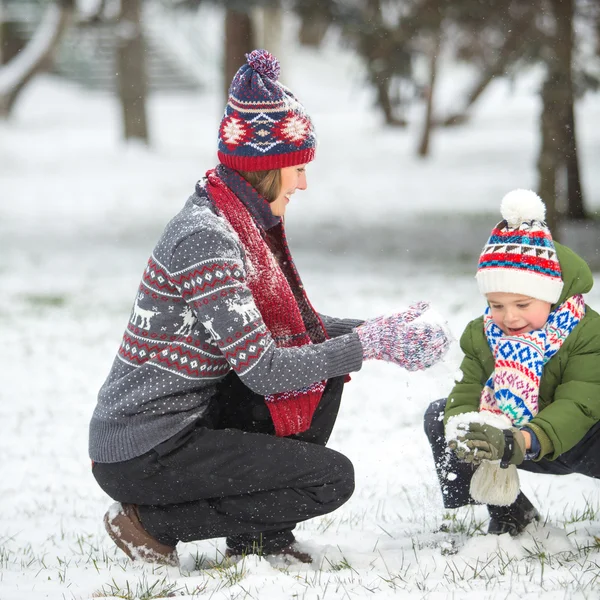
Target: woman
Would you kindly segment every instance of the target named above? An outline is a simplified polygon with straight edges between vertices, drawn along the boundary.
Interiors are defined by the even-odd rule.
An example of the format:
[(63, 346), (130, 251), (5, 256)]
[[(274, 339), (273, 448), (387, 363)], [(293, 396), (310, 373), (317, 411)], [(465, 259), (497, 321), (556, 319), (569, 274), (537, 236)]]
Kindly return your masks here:
[(148, 261), (117, 357), (101, 391), (90, 426), (90, 454), (95, 478), (106, 493), (117, 501), (104, 517), (107, 533), (130, 558), (177, 565), (176, 542), (227, 536), (227, 554), (257, 553), (290, 555), (307, 562), (311, 557), (297, 549), (292, 531), (297, 522), (331, 512), (348, 500), (354, 489), (353, 467), (347, 458), (325, 446), (334, 424), (346, 375), (360, 369), (364, 359), (388, 360), (411, 370), (426, 368), (441, 358), (449, 342), (443, 327), (416, 320), (427, 307), (422, 303), (402, 313), (366, 321), (334, 319), (317, 314), (307, 298), (287, 246), (283, 224), (285, 209), (295, 191), (306, 189), (306, 166), (314, 157), (316, 141), (311, 121), (291, 92), (278, 82), (279, 64), (268, 52), (255, 50), (234, 77), (219, 134), (218, 167), (207, 173), (178, 215), (167, 226)]

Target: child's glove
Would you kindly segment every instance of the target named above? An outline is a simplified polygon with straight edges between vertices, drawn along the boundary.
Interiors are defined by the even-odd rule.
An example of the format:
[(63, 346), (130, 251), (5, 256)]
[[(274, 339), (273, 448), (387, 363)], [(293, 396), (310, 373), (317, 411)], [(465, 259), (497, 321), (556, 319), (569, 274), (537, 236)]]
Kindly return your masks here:
[(451, 337), (448, 331), (443, 325), (418, 319), (429, 308), (429, 304), (425, 302), (420, 302), (410, 306), (406, 311), (367, 320), (355, 330), (358, 334), (363, 348), (363, 360), (375, 359), (395, 363), (410, 371), (423, 370), (431, 366), (441, 359), (448, 349)]
[(461, 461), (478, 465), (485, 460), (492, 461), (501, 459), (503, 467), (509, 464), (519, 465), (523, 462), (525, 453), (525, 438), (518, 428), (502, 429), (486, 424), (472, 422), (466, 426), (463, 433), (459, 433), (456, 440), (449, 440), (448, 445)]

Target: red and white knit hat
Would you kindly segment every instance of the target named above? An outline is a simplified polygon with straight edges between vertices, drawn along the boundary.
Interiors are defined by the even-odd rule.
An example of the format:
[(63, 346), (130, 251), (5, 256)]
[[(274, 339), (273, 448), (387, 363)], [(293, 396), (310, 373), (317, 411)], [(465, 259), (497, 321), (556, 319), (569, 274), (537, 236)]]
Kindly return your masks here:
[(276, 58), (265, 50), (255, 50), (247, 56), (247, 63), (240, 68), (233, 79), (229, 91), (228, 100), (219, 130), (218, 157), (222, 163), (236, 170), (250, 171), (275, 169), (307, 163), (314, 159), (316, 143), (314, 127), (304, 108), (287, 87), (278, 82), (280, 66)]
[(545, 205), (536, 193), (529, 190), (518, 189), (508, 193), (503, 199), (501, 205), (501, 212), (503, 219), (492, 231), (491, 235), (481, 254), (476, 277), (480, 292), (484, 294), (498, 292), (522, 294), (555, 304), (560, 297), (563, 287), (562, 273), (551, 234), (545, 223)]

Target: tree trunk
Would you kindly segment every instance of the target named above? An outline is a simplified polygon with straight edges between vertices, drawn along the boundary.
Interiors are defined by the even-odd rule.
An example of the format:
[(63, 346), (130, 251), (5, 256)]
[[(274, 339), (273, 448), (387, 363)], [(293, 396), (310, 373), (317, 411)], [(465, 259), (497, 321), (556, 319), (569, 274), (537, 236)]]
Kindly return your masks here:
[[(254, 10), (252, 23), (253, 27), (255, 47), (265, 49), (278, 58), (283, 65), (282, 41), (283, 21), (283, 12), (281, 4), (277, 3), (264, 7), (259, 7)], [(282, 68), (282, 71), (286, 70)]]
[(29, 42), (21, 52), (0, 69), (0, 118), (7, 118), (10, 114), (20, 93), (36, 74), (45, 68), (51, 61), (71, 21), (75, 8), (74, 4), (75, 0), (62, 0), (53, 3), (49, 6), (42, 21)]
[(569, 219), (586, 219), (580, 176), (576, 140), (572, 70), (574, 36), (573, 31), (574, 0), (553, 0), (553, 6), (556, 25), (556, 58), (557, 70), (560, 74), (561, 94), (562, 101), (560, 113), (562, 118), (562, 125), (561, 129), (562, 139), (561, 150), (563, 167), (566, 171), (566, 214)]
[(375, 72), (370, 75), (377, 92), (377, 103), (381, 109), (383, 111), (386, 125), (399, 126), (405, 126), (406, 122), (402, 119), (396, 117), (394, 114), (389, 92), (390, 83), (389, 78), (385, 78)]
[(335, 4), (329, 0), (303, 0), (294, 3), (294, 10), (300, 20), (300, 27), (298, 33), (298, 39), (301, 45), (314, 48), (318, 48), (321, 44), (332, 22), (333, 16), (331, 11), (335, 9)]
[(320, 15), (303, 14), (301, 19), (300, 28), (298, 34), (298, 39), (301, 45), (308, 47), (317, 48), (321, 45), (329, 28), (330, 23), (327, 19)]
[(560, 133), (561, 123), (556, 114), (556, 108), (557, 86), (550, 71), (541, 93), (543, 107), (540, 122), (541, 142), (537, 165), (538, 173), (538, 193), (545, 203), (546, 207), (546, 221), (552, 232), (554, 237), (558, 239), (558, 217), (556, 201), (556, 183), (558, 168), (560, 160), (558, 143), (561, 137)]
[[(548, 207), (548, 220), (554, 234), (558, 233), (559, 214), (557, 209), (558, 197), (556, 182), (559, 169), (566, 169), (568, 194), (576, 197), (573, 215), (584, 215), (576, 148), (573, 106), (572, 61), (574, 0), (549, 0), (555, 22), (555, 38), (547, 45), (547, 78), (542, 91), (543, 108), (542, 117), (542, 141), (538, 163), (539, 185), (540, 194)], [(568, 205), (565, 212), (570, 215), (572, 206)]]
[(377, 105), (383, 110), (386, 125), (399, 126), (405, 126), (406, 122), (402, 119), (395, 117), (392, 103), (390, 97), (390, 87), (392, 79), (392, 74), (385, 64), (390, 47), (388, 41), (391, 32), (385, 27), (382, 14), (381, 0), (368, 0), (363, 8), (362, 17), (366, 26), (361, 29), (359, 36), (359, 52), (365, 60), (368, 74), (370, 81), (377, 91)]
[(147, 87), (147, 81), (145, 57), (145, 43), (143, 35), (141, 22), (142, 0), (122, 0), (121, 5), (121, 12), (117, 28), (117, 50), (116, 54), (117, 70), (117, 86), (122, 112), (123, 135), (126, 140), (134, 139), (142, 141), (147, 144), (149, 140), (146, 111)]
[(27, 46), (28, 40), (23, 38), (24, 34), (18, 31), (15, 22), (0, 22), (0, 65), (4, 65), (9, 63), (12, 60)]
[(245, 54), (250, 52), (254, 49), (255, 41), (255, 37), (250, 16), (246, 13), (228, 9), (226, 12), (225, 23), (224, 56), (224, 85), (225, 101), (227, 101), (229, 87), (233, 78), (237, 71), (246, 61)]
[(6, 25), (4, 20), (5, 10), (4, 12), (3, 0), (0, 0), (0, 66), (5, 63), (4, 54), (4, 49), (5, 35), (4, 33)]
[(442, 30), (441, 22), (434, 33), (434, 37), (430, 57), (430, 65), (429, 82), (426, 97), (426, 112), (421, 140), (418, 150), (418, 155), (425, 158), (429, 153), (430, 140), (433, 123), (433, 102), (437, 68), (437, 62), (441, 47)]
[(569, 219), (576, 220), (586, 220), (588, 217), (585, 207), (581, 183), (576, 138), (574, 107), (573, 101), (568, 107), (567, 116), (567, 122), (565, 128), (566, 142), (566, 152), (567, 196), (567, 215)]

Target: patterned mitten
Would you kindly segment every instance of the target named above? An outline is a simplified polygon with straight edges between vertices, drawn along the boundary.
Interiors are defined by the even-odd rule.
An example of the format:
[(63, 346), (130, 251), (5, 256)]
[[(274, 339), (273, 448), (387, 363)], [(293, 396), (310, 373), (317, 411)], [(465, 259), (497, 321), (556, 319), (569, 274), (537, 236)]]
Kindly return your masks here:
[(363, 349), (363, 360), (375, 359), (395, 363), (410, 371), (423, 370), (431, 366), (441, 359), (448, 349), (451, 337), (446, 327), (440, 324), (420, 319), (421, 315), (429, 308), (429, 304), (425, 302), (419, 302), (412, 305), (405, 311), (368, 320), (354, 330), (358, 333)]

